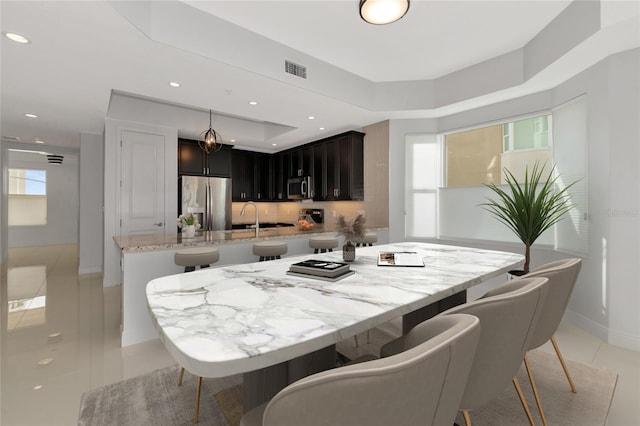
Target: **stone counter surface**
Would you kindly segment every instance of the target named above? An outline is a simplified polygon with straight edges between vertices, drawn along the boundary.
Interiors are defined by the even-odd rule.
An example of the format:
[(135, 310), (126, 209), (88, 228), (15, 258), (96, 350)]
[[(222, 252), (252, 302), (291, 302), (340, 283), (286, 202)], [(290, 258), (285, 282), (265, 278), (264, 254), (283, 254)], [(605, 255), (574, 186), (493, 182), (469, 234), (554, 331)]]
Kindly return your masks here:
[[(123, 253), (145, 251), (176, 249), (192, 246), (201, 246), (222, 244), (245, 243), (255, 240), (284, 239), (290, 238), (311, 237), (326, 234), (336, 234), (334, 225), (325, 224), (321, 226), (317, 225), (311, 230), (302, 231), (297, 227), (281, 227), (260, 229), (257, 239), (255, 229), (245, 230), (205, 231), (197, 231), (195, 238), (187, 238), (181, 233), (174, 233), (112, 237)], [(387, 228), (371, 228), (367, 231), (375, 232)]]
[[(163, 343), (175, 360), (193, 374), (205, 377), (222, 377), (266, 367), (318, 350), (500, 275), (522, 264), (523, 256), (518, 254), (425, 243), (407, 242), (358, 249), (357, 260), (350, 265), (355, 274), (334, 283), (315, 279), (291, 276), (286, 273), (292, 263), (311, 258), (341, 262), (341, 253), (337, 252), (240, 265), (209, 269), (154, 279), (146, 285), (146, 300)], [(423, 259), (425, 268), (376, 266), (379, 250), (390, 251), (416, 251)]]

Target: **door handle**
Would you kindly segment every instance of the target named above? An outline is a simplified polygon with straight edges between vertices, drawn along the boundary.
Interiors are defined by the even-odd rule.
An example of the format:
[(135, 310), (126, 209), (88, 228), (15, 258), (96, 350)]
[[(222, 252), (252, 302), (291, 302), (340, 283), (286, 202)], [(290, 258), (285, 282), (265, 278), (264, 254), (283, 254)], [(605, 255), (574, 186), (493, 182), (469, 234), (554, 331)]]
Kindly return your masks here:
[(160, 227), (163, 226), (163, 222), (157, 222), (159, 223), (155, 223), (152, 225)]

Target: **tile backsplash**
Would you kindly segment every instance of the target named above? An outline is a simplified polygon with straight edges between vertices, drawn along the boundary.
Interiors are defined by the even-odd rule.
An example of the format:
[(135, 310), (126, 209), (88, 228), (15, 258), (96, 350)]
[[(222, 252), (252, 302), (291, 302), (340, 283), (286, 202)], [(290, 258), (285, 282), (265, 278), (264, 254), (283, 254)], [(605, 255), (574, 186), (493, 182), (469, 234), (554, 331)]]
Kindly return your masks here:
[[(301, 208), (323, 208), (325, 213), (325, 223), (335, 222), (338, 215), (343, 215), (348, 219), (352, 219), (356, 217), (358, 213), (364, 213), (366, 218), (365, 203), (360, 201), (336, 201), (334, 202), (271, 202), (255, 203), (259, 210), (259, 218), (260, 222), (275, 222), (296, 223), (298, 219), (298, 213)], [(239, 216), (245, 202), (234, 202), (232, 205), (232, 219), (234, 224), (243, 223), (255, 223), (255, 213), (253, 207), (247, 207), (245, 217)]]

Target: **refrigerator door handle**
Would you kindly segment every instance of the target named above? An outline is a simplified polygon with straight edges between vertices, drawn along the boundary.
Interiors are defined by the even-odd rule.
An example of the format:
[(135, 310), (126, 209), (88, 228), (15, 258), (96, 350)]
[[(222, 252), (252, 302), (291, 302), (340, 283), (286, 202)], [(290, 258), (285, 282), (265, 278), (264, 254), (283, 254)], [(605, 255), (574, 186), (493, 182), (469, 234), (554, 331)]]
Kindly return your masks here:
[(208, 230), (209, 216), (209, 207), (210, 191), (209, 182), (206, 182), (205, 187), (205, 201), (203, 219), (202, 230), (204, 231)]

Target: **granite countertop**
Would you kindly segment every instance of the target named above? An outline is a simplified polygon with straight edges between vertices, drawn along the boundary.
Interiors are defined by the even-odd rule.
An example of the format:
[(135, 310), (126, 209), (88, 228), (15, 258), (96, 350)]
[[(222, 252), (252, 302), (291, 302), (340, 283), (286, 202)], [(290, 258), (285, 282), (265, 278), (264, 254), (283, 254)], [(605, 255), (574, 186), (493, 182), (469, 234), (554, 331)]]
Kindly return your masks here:
[[(195, 238), (187, 238), (181, 233), (152, 234), (148, 235), (118, 236), (112, 238), (123, 252), (132, 252), (177, 249), (184, 247), (248, 242), (252, 240), (266, 240), (274, 238), (282, 239), (291, 238), (298, 238), (302, 236), (314, 236), (329, 233), (335, 234), (335, 226), (331, 224), (315, 225), (312, 230), (300, 230), (297, 226), (287, 227), (280, 227), (260, 229), (257, 239), (255, 229), (249, 229), (217, 231), (197, 231)], [(368, 228), (373, 231), (384, 228)]]

